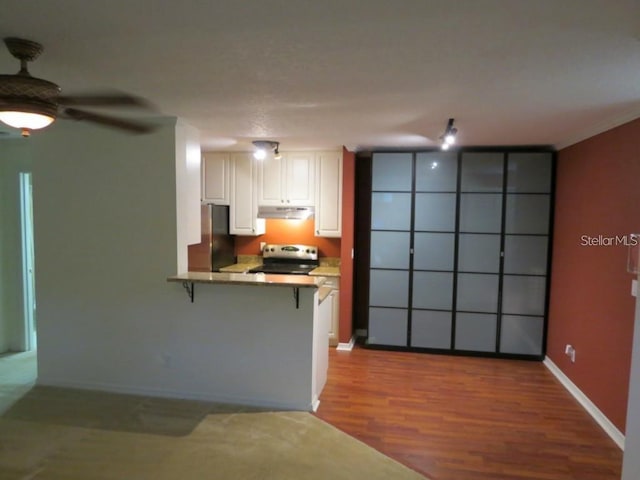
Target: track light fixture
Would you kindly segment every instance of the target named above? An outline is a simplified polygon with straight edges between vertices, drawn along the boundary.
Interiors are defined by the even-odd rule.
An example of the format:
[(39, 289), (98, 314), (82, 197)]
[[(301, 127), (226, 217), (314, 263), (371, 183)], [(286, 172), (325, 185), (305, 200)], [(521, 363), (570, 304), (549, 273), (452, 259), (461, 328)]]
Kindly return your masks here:
[(255, 148), (253, 155), (256, 160), (262, 160), (266, 158), (268, 152), (274, 152), (274, 159), (280, 159), (281, 155), (279, 152), (279, 142), (274, 141), (262, 140), (257, 140), (252, 142)]
[(450, 146), (454, 144), (456, 140), (456, 135), (458, 131), (453, 125), (455, 119), (450, 118), (447, 123), (445, 130), (443, 134), (440, 138), (442, 141), (441, 150), (449, 150)]

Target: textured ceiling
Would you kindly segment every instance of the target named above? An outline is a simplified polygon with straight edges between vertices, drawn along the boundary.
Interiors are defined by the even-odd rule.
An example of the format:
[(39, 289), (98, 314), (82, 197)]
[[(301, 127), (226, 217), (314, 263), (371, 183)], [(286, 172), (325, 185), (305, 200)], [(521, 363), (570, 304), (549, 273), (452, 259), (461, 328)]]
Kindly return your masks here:
[[(332, 148), (344, 145), (353, 150), (380, 147), (427, 147), (436, 144), (449, 117), (455, 117), (462, 145), (541, 144), (563, 146), (640, 115), (640, 1), (634, 0), (457, 0), (449, 2), (430, 0), (257, 0), (105, 1), (67, 0), (45, 1), (1, 0), (0, 35), (28, 38), (43, 43), (46, 51), (30, 67), (32, 75), (58, 83), (66, 94), (111, 87), (144, 96), (156, 104), (163, 115), (177, 115), (200, 130), (204, 149), (247, 149), (253, 139), (279, 140), (283, 149)], [(15, 73), (19, 66), (6, 50), (0, 49), (0, 73)]]

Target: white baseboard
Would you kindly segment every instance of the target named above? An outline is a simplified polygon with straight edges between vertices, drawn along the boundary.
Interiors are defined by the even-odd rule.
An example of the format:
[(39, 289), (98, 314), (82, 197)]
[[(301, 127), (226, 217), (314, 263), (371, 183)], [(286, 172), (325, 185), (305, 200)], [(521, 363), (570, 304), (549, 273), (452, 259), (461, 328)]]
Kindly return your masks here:
[(336, 348), (336, 350), (341, 351), (349, 351), (353, 350), (355, 343), (355, 336), (352, 336), (349, 342), (347, 343), (339, 343)]
[(624, 452), (625, 439), (624, 435), (598, 408), (555, 364), (547, 355), (543, 363), (550, 371), (594, 419), (618, 446)]
[(311, 399), (310, 403), (306, 405), (294, 404), (289, 402), (269, 400), (265, 401), (245, 396), (223, 395), (197, 392), (186, 392), (173, 390), (152, 388), (144, 388), (102, 383), (67, 381), (60, 379), (44, 379), (38, 378), (35, 385), (96, 391), (110, 393), (189, 400), (270, 408), (281, 410), (315, 411), (321, 402), (317, 398)]

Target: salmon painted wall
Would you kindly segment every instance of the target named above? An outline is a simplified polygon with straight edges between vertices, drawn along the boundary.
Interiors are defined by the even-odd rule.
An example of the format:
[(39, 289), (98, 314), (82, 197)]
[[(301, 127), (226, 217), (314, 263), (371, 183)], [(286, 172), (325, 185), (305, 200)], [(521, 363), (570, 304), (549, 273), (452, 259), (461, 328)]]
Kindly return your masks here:
[(237, 236), (235, 240), (235, 247), (236, 255), (261, 255), (260, 242), (286, 244), (298, 244), (317, 245), (320, 257), (340, 257), (340, 238), (330, 238), (316, 237), (314, 234), (314, 219), (302, 221), (298, 220), (266, 219), (266, 233), (262, 235), (254, 237), (244, 236)]
[[(627, 247), (615, 244), (616, 238), (640, 231), (640, 118), (561, 150), (558, 155), (553, 250), (547, 355), (609, 419), (620, 431), (624, 433), (628, 392), (633, 330), (635, 298), (630, 295), (632, 275), (626, 272)], [(576, 361), (572, 364), (564, 352), (566, 343), (576, 348)]]
[(348, 343), (351, 339), (353, 328), (353, 264), (352, 253), (354, 246), (355, 188), (355, 154), (343, 148), (343, 172), (342, 225), (341, 264), (340, 317), (339, 342)]

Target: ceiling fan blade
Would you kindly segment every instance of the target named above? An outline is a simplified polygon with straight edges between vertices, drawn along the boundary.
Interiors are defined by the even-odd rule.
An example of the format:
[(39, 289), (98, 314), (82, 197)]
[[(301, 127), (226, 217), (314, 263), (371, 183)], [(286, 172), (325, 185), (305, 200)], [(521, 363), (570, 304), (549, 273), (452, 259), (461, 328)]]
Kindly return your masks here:
[(123, 107), (130, 107), (150, 109), (155, 109), (151, 102), (141, 97), (136, 96), (123, 93), (100, 93), (96, 94), (74, 95), (60, 95), (57, 100), (59, 104), (71, 106), (94, 106), (98, 107), (102, 106)]
[(132, 120), (104, 115), (73, 108), (67, 108), (62, 111), (63, 116), (76, 120), (87, 121), (133, 133), (148, 133), (156, 129), (157, 126), (147, 122)]

